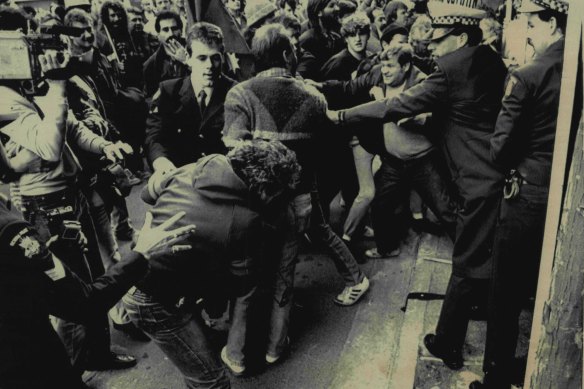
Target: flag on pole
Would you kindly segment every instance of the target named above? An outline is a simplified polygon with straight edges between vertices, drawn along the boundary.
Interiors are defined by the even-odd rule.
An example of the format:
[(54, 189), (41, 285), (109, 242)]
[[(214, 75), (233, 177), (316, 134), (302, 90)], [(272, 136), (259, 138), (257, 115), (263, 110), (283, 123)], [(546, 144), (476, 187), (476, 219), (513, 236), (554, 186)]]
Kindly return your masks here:
[(225, 50), (228, 52), (243, 55), (250, 55), (250, 50), (243, 36), (236, 23), (228, 12), (221, 0), (186, 0), (187, 18), (190, 26), (195, 22), (202, 21), (208, 22), (216, 25), (221, 28), (224, 38)]

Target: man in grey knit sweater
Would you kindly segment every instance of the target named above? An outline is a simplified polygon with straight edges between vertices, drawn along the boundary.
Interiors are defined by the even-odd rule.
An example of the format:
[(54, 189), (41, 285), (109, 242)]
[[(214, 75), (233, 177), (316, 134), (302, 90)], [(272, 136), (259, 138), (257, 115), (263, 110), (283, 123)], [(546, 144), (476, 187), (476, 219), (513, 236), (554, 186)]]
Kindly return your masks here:
[[(336, 266), (346, 283), (345, 290), (333, 300), (340, 305), (353, 305), (369, 289), (369, 282), (360, 269), (350, 251), (324, 220), (315, 189), (315, 172), (317, 153), (315, 139), (317, 132), (328, 126), (326, 119), (326, 103), (323, 96), (303, 82), (294, 77), (297, 61), (294, 47), (286, 30), (282, 26), (271, 24), (258, 29), (252, 43), (252, 50), (256, 58), (256, 68), (259, 73), (253, 78), (235, 86), (227, 94), (225, 104), (225, 124), (223, 132), (223, 139), (227, 147), (231, 147), (241, 140), (252, 139), (278, 140), (295, 152), (302, 169), (301, 178), (294, 197), (290, 202), (277, 236), (278, 271), (276, 272), (266, 362), (275, 363), (285, 350), (287, 343), (287, 333), (299, 239), (311, 225), (328, 250)], [(242, 348), (229, 343), (221, 356), (229, 368), (242, 372), (244, 368)]]

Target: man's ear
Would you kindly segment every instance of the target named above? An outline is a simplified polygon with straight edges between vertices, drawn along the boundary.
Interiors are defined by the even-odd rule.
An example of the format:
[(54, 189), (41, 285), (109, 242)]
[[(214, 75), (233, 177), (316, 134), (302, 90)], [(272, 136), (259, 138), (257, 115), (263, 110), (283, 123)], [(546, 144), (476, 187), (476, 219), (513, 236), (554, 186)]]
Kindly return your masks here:
[(467, 45), (468, 41), (468, 34), (466, 33), (462, 33), (457, 37), (458, 39), (458, 44), (459, 48), (464, 46)]
[(284, 62), (288, 65), (290, 62), (290, 58), (291, 54), (290, 50), (285, 50), (282, 52), (282, 56), (284, 60)]
[(405, 71), (405, 73), (409, 72), (409, 71), (411, 67), (411, 63), (409, 62), (405, 64), (401, 67), (403, 67)]
[(550, 29), (552, 34), (556, 32), (558, 29), (558, 25), (556, 17), (552, 16), (549, 21)]

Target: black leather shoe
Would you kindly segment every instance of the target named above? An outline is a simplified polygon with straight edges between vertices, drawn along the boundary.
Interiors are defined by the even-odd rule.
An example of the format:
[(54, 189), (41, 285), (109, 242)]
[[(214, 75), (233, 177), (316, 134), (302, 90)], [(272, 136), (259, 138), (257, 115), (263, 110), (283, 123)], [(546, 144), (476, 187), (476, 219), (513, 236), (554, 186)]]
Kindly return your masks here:
[(135, 366), (137, 363), (136, 358), (130, 355), (124, 354), (119, 354), (112, 351), (103, 358), (97, 358), (91, 361), (87, 364), (86, 370), (96, 371), (111, 370), (116, 370), (129, 368)]
[(113, 328), (124, 333), (134, 340), (139, 341), (145, 342), (150, 341), (150, 338), (142, 331), (138, 328), (131, 322), (124, 324), (118, 324), (114, 322), (113, 324)]
[(424, 338), (424, 345), (432, 355), (443, 360), (444, 364), (448, 367), (453, 370), (460, 370), (463, 366), (463, 361), (461, 353), (454, 350), (447, 350), (442, 347), (438, 343), (436, 335), (432, 334), (427, 334)]

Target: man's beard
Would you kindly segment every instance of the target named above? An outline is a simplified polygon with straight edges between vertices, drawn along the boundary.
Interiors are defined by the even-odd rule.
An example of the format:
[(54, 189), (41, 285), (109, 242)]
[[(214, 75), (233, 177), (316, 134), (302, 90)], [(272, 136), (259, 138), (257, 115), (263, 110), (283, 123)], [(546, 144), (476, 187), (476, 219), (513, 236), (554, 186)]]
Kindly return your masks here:
[(109, 23), (107, 26), (108, 29), (110, 34), (117, 36), (121, 35), (123, 33), (123, 29), (121, 23), (115, 24), (116, 25)]
[(321, 17), (321, 22), (324, 28), (329, 31), (338, 31), (340, 26), (340, 24), (336, 15), (334, 13), (333, 15), (325, 16)]

